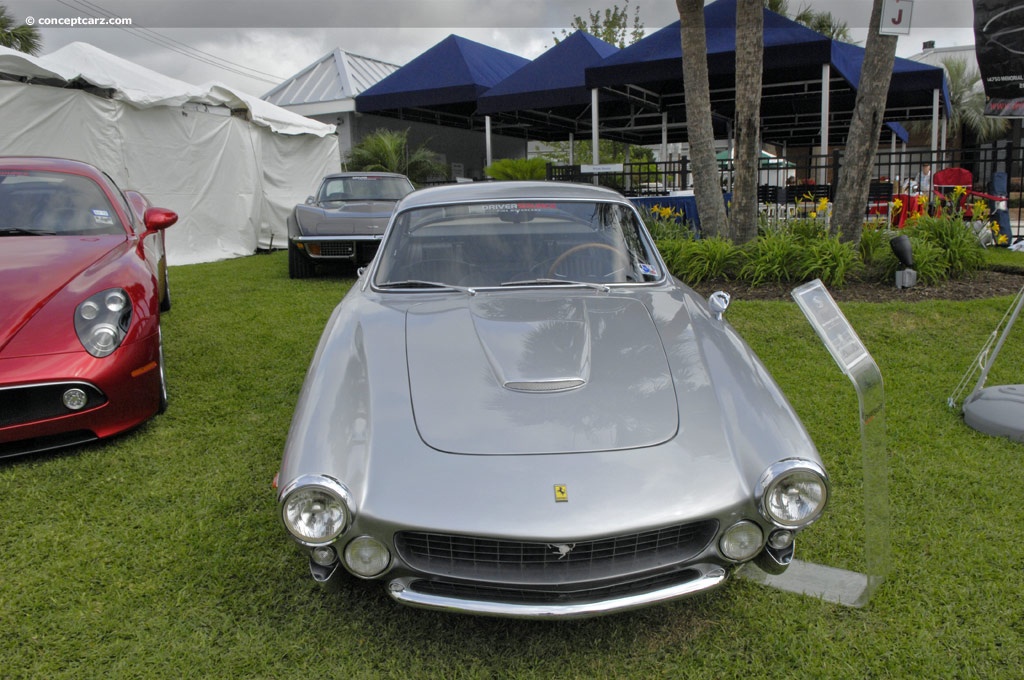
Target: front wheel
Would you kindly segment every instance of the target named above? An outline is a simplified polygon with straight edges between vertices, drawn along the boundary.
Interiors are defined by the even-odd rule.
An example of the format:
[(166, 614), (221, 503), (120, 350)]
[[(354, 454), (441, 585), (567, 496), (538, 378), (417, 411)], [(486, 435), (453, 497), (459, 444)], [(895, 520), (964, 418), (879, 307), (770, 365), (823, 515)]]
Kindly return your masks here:
[(288, 250), (288, 256), (289, 276), (293, 279), (299, 279), (311, 277), (315, 272), (315, 266), (297, 247), (294, 242), (289, 241)]

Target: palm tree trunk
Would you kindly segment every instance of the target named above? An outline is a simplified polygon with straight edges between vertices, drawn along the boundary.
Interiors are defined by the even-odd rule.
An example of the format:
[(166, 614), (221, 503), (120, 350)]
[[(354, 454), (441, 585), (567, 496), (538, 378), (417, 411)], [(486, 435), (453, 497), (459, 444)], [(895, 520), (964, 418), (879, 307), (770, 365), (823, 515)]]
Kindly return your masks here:
[(683, 53), (682, 62), (687, 130), (694, 177), (695, 198), (700, 219), (702, 232), (705, 236), (730, 235), (721, 188), (718, 178), (719, 174), (715, 152), (708, 70), (703, 0), (675, 0), (680, 18), (680, 30)]
[(868, 194), (897, 46), (897, 36), (879, 34), (883, 0), (874, 0), (853, 114), (835, 199), (832, 227), (833, 232), (838, 231), (842, 240), (855, 243), (860, 240)]
[(734, 126), (736, 143), (735, 168), (732, 201), (729, 217), (732, 233), (738, 245), (756, 239), (758, 222), (758, 207), (757, 192), (760, 157), (760, 110), (763, 64), (763, 6), (761, 0), (738, 0), (736, 22), (736, 109)]

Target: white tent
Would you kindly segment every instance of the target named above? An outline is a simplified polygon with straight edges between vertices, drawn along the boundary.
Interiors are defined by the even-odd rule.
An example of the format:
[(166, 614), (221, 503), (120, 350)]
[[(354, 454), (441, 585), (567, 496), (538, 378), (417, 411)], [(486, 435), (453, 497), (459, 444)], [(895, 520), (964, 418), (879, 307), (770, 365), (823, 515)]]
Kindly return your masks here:
[(215, 82), (200, 87), (164, 76), (83, 43), (74, 43), (43, 57), (33, 57), (0, 46), (0, 155), (56, 156), (86, 161), (108, 172), (122, 187), (139, 190), (155, 204), (177, 211), (180, 221), (166, 233), (169, 263), (190, 264), (252, 254), (259, 247), (284, 247), (287, 238), (286, 219), (293, 206), (312, 192), (323, 175), (341, 168), (334, 126), (316, 122)]

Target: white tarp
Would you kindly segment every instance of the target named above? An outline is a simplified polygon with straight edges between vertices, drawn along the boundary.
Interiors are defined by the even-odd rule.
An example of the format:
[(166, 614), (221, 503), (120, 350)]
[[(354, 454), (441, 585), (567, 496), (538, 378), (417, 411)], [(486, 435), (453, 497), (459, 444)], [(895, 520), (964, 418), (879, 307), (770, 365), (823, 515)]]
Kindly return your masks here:
[[(44, 57), (33, 57), (0, 47), (0, 74), (17, 77), (20, 81), (0, 80), (0, 155), (34, 155), (63, 157), (87, 161), (108, 172), (122, 187), (140, 190), (152, 203), (179, 212), (179, 222), (166, 232), (168, 259), (171, 264), (189, 264), (252, 254), (259, 247), (283, 247), (287, 240), (286, 218), (293, 207), (311, 193), (323, 175), (339, 169), (338, 145), (333, 126), (322, 124), (221, 85), (195, 86), (168, 78), (84, 44), (75, 43)], [(62, 85), (78, 80), (110, 92), (109, 98)]]

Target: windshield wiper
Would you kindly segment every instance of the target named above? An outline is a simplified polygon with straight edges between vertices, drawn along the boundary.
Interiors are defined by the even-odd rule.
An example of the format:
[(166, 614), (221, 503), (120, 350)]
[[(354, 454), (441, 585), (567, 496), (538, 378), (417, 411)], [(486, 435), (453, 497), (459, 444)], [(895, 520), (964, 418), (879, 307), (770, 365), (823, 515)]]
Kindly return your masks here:
[(13, 227), (9, 227), (5, 228), (0, 228), (0, 235), (55, 235), (56, 232), (51, 230), (37, 230)]
[(606, 284), (549, 278), (538, 278), (536, 279), (521, 280), (502, 282), (501, 287), (522, 286), (535, 286), (558, 285), (589, 288), (603, 292), (608, 292), (612, 289)]
[(466, 293), (470, 295), (476, 295), (476, 290), (472, 288), (457, 285), (431, 281), (415, 279), (396, 281), (390, 281), (374, 285), (380, 289), (405, 288), (433, 288), (454, 290)]

